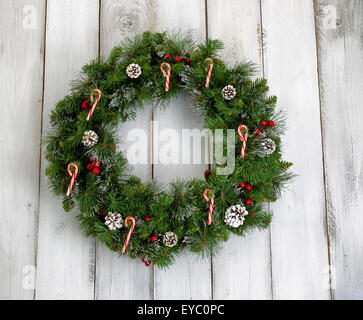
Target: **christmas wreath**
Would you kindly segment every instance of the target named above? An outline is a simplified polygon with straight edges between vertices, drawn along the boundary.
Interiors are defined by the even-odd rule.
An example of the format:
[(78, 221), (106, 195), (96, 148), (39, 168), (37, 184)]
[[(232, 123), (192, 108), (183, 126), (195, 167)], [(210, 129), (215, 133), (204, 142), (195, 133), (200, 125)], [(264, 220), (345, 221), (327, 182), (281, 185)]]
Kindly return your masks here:
[[(187, 35), (145, 32), (116, 46), (106, 60), (97, 59), (82, 68), (82, 77), (74, 83), (71, 93), (57, 103), (50, 116), (51, 128), (45, 139), (48, 164), (46, 174), (52, 193), (62, 198), (64, 211), (75, 209), (82, 229), (87, 236), (93, 236), (107, 245), (111, 250), (134, 258), (139, 257), (147, 266), (153, 263), (160, 267), (166, 267), (173, 263), (176, 256), (184, 249), (204, 255), (216, 253), (222, 241), (227, 241), (230, 233), (242, 236), (254, 228), (264, 229), (270, 225), (272, 214), (268, 209), (267, 203), (276, 200), (283, 188), (292, 176), (289, 168), (292, 164), (281, 159), (281, 145), (280, 136), (284, 129), (284, 120), (281, 112), (275, 112), (276, 97), (267, 95), (268, 88), (265, 79), (251, 79), (255, 72), (255, 65), (245, 61), (229, 69), (218, 56), (218, 51), (224, 46), (219, 40), (207, 40), (203, 43), (196, 43)], [(227, 175), (218, 174), (218, 170), (222, 165), (218, 163), (205, 172), (205, 179), (194, 179), (175, 182), (163, 187), (156, 182), (144, 183), (131, 173), (125, 156), (117, 147), (115, 132), (117, 124), (133, 119), (142, 104), (156, 102), (164, 105), (183, 90), (189, 94), (197, 111), (205, 114), (205, 127), (213, 133), (218, 129), (233, 129), (235, 166), (234, 171)]]

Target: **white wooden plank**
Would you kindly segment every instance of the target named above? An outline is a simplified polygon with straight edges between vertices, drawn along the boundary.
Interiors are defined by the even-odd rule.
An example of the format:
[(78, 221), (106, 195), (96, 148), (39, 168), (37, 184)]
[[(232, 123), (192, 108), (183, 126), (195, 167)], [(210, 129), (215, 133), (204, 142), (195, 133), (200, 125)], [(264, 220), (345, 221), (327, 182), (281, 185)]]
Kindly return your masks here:
[(277, 95), (279, 106), (287, 111), (288, 129), (282, 140), (285, 146), (284, 157), (294, 163), (293, 169), (297, 176), (289, 189), (292, 191), (283, 194), (282, 199), (272, 206), (275, 213), (271, 229), (273, 299), (330, 299), (329, 276), (329, 268), (326, 222), (321, 137), (319, 100), (313, 2), (304, 0), (277, 1), (270, 0), (266, 1), (262, 0), (262, 22), (265, 38), (264, 59), (265, 73), (272, 93)]
[(1, 14), (0, 25), (1, 34), (0, 43), (0, 68), (1, 72), (0, 83), (2, 90), (2, 98), (0, 122), (0, 174), (2, 183), (0, 189), (0, 213), (1, 217), (0, 232), (0, 299), (33, 299), (34, 294), (35, 258), (37, 243), (37, 237), (39, 174), (41, 107), (42, 92), (44, 20), (45, 13), (43, 1), (14, 1), (6, 0), (0, 2), (0, 10)]
[[(91, 238), (84, 238), (81, 234), (79, 223), (75, 218), (74, 214), (65, 213), (62, 208), (61, 202), (53, 199), (46, 186), (44, 171), (46, 163), (43, 159), (42, 164), (41, 190), (39, 222), (38, 260), (36, 294), (36, 299), (92, 299), (94, 295), (94, 279), (95, 241)], [(91, 59), (98, 56), (99, 0), (71, 0), (65, 1), (47, 0), (46, 49), (44, 112), (43, 120), (45, 131), (48, 127), (48, 118), (50, 109), (68, 93), (70, 81), (78, 76), (81, 67)]]
[(363, 73), (362, 37), (363, 11), (362, 1), (332, 1), (317, 1), (316, 11), (317, 32), (320, 79), (320, 88), (322, 115), (324, 152), (327, 192), (328, 223), (330, 239), (330, 248), (332, 268), (332, 279), (333, 299), (363, 299), (363, 214), (363, 194), (361, 169), (363, 163), (361, 119), (363, 118), (362, 102), (363, 98), (362, 82), (361, 78)]
[[(156, 299), (209, 299), (212, 297), (211, 288), (211, 269), (210, 260), (206, 260), (200, 261), (191, 256), (183, 254), (176, 260), (175, 264), (167, 270), (154, 269), (154, 293)], [(179, 1), (160, 1), (153, 2), (153, 22), (152, 31), (160, 31), (164, 30), (185, 32), (190, 30), (203, 41), (205, 38), (205, 12), (204, 1), (200, 0), (191, 0), (183, 1), (182, 5)], [(157, 123), (159, 133), (166, 129), (176, 129), (181, 137), (181, 129), (203, 128), (203, 119), (195, 114), (186, 103), (184, 98), (181, 96), (174, 101), (170, 103), (166, 110), (155, 109), (154, 119)], [(154, 164), (154, 178), (161, 183), (168, 183), (178, 178), (183, 179), (189, 177), (203, 177), (203, 173), (207, 166), (195, 165), (172, 165)], [(162, 147), (163, 143), (160, 141), (158, 151)], [(154, 149), (154, 155), (157, 150)]]
[[(270, 235), (269, 230), (260, 232), (256, 231), (243, 238), (232, 236), (228, 242), (224, 244), (223, 249), (218, 256), (213, 258), (213, 289), (215, 299), (268, 299), (272, 298), (271, 287)], [(221, 1), (215, 0), (208, 0), (208, 32), (209, 38), (218, 38), (224, 42), (225, 48), (221, 56), (223, 60), (231, 66), (246, 59), (256, 63), (260, 70), (258, 76), (263, 77), (262, 58), (262, 48), (260, 18), (260, 4), (259, 0), (238, 1), (234, 0)]]
[[(102, 244), (97, 241), (96, 260), (96, 299), (150, 299), (152, 296), (152, 268), (146, 268), (144, 264), (139, 260), (132, 260), (127, 257), (120, 257)], [(107, 57), (113, 47), (119, 44), (126, 37), (131, 37), (135, 34), (150, 29), (149, 4), (147, 1), (131, 1), (122, 0), (120, 1), (108, 0), (102, 1), (100, 26), (101, 34), (100, 41), (101, 57)], [(118, 133), (123, 142), (121, 146), (125, 151), (128, 148), (127, 137), (129, 130), (136, 128), (148, 130), (150, 125), (151, 113), (150, 107), (145, 107), (145, 110), (140, 112), (135, 120), (120, 125)], [(134, 166), (133, 173), (139, 177), (144, 181), (151, 179), (151, 164), (146, 165), (139, 164)]]

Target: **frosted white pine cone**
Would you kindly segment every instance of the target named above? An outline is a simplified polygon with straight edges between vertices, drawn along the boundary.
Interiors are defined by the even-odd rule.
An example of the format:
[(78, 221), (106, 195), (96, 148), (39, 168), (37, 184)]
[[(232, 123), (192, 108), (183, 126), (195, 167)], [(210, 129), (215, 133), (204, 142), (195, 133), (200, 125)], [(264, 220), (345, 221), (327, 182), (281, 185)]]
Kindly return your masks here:
[(86, 147), (91, 147), (97, 144), (98, 140), (98, 136), (94, 131), (90, 130), (86, 131), (85, 131), (83, 135), (82, 142)]
[(261, 143), (262, 149), (263, 154), (268, 155), (274, 152), (276, 148), (275, 142), (271, 139), (268, 138), (264, 139), (263, 139)]
[(224, 98), (224, 99), (228, 100), (232, 100), (235, 96), (236, 94), (236, 90), (232, 85), (229, 85), (225, 86), (222, 90), (222, 94)]
[(141, 74), (142, 73), (141, 68), (138, 64), (132, 63), (126, 69), (126, 74), (131, 78), (138, 78)]
[(105, 225), (108, 226), (109, 229), (112, 230), (120, 229), (122, 226), (123, 221), (121, 215), (117, 213), (115, 213), (109, 212), (105, 218)]
[(237, 228), (242, 225), (243, 225), (245, 218), (246, 215), (248, 215), (248, 212), (244, 206), (239, 204), (238, 204), (230, 206), (227, 210), (226, 209), (224, 222), (228, 225), (232, 227)]
[(162, 240), (165, 246), (169, 247), (173, 247), (177, 244), (178, 240), (178, 238), (176, 234), (170, 231), (169, 231), (163, 236)]

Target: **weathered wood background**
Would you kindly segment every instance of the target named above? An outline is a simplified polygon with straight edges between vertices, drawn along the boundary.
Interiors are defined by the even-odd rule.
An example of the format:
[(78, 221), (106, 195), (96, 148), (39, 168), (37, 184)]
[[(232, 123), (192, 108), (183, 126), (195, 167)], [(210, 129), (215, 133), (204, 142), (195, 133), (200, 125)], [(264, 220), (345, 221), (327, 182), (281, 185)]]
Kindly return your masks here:
[[(361, 78), (363, 74), (363, 0), (183, 0), (0, 0), (0, 63), (2, 95), (0, 122), (0, 216), (0, 299), (307, 299), (363, 299), (363, 294), (363, 110), (363, 91)], [(59, 202), (53, 199), (45, 186), (44, 169), (46, 165), (40, 146), (41, 135), (48, 127), (49, 110), (69, 91), (69, 82), (77, 76), (81, 66), (97, 56), (106, 57), (113, 46), (126, 37), (145, 30), (192, 30), (197, 37), (220, 38), (225, 44), (222, 58), (230, 64), (243, 59), (253, 60), (260, 66), (260, 75), (268, 79), (271, 91), (279, 97), (279, 106), (287, 112), (289, 128), (284, 138), (285, 158), (293, 161), (297, 177), (291, 187), (273, 207), (275, 214), (271, 227), (266, 232), (255, 232), (243, 239), (232, 238), (224, 247), (220, 255), (210, 260), (198, 261), (189, 256), (181, 256), (167, 272), (152, 267), (146, 268), (141, 262), (119, 258), (93, 239), (83, 238), (74, 215), (64, 213)], [(174, 127), (178, 129), (201, 127), (202, 121), (186, 105), (182, 96), (165, 111), (147, 109), (134, 121), (119, 129), (119, 134), (124, 136), (133, 127), (151, 128), (150, 119), (158, 121), (159, 129)], [(134, 170), (141, 178), (168, 182), (177, 177), (202, 176), (204, 168), (192, 166), (139, 165)]]

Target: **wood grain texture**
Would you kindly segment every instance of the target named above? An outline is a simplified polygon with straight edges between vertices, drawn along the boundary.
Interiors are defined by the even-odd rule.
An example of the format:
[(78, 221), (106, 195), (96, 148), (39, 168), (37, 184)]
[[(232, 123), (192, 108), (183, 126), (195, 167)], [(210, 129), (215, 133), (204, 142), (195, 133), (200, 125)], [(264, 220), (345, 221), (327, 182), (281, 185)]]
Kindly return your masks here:
[[(244, 238), (233, 236), (224, 244), (223, 249), (218, 256), (213, 258), (214, 294), (214, 299), (268, 299), (272, 298), (271, 287), (270, 233), (267, 229), (261, 233), (257, 231), (248, 235)], [(261, 38), (260, 15), (260, 4), (259, 0), (238, 1), (234, 0), (223, 1), (213, 0), (208, 0), (208, 32), (209, 38), (218, 38), (224, 42), (225, 48), (220, 57), (231, 66), (245, 59), (255, 62), (260, 70), (258, 76), (263, 77), (262, 54), (263, 50)]]
[[(145, 266), (139, 259), (133, 260), (127, 257), (120, 257), (102, 244), (97, 241), (96, 260), (96, 299), (150, 299), (152, 296), (152, 269)], [(100, 25), (101, 55), (104, 58), (108, 56), (112, 48), (120, 43), (125, 37), (131, 37), (135, 34), (148, 30), (150, 28), (149, 5), (148, 1), (135, 1), (131, 2), (126, 0), (118, 1), (110, 0), (112, 1), (102, 1)], [(128, 132), (133, 129), (145, 129), (148, 134), (150, 129), (151, 110), (150, 106), (145, 106), (145, 110), (139, 112), (136, 119), (121, 125), (118, 130), (118, 135), (122, 142), (120, 148), (126, 151), (131, 142), (127, 141)], [(144, 181), (151, 180), (151, 164), (138, 164), (133, 167), (133, 174), (137, 175)], [(150, 141), (144, 141), (150, 149)]]
[[(0, 187), (0, 299), (68, 299), (328, 299), (332, 296), (336, 299), (363, 299), (363, 223), (362, 152), (360, 120), (363, 116), (361, 78), (363, 71), (362, 0), (244, 0), (187, 0), (182, 2), (174, 0), (47, 0), (1, 0), (0, 83), (4, 91), (0, 121), (0, 174), (3, 183)], [(118, 256), (93, 239), (83, 238), (74, 214), (67, 214), (49, 192), (44, 174), (46, 163), (40, 155), (40, 133), (47, 130), (50, 109), (69, 92), (70, 81), (77, 78), (81, 67), (100, 53), (103, 58), (124, 38), (143, 31), (191, 31), (203, 40), (206, 34), (205, 3), (207, 3), (208, 37), (221, 39), (226, 45), (221, 57), (230, 65), (245, 58), (256, 62), (269, 81), (271, 93), (278, 95), (278, 105), (287, 112), (288, 131), (284, 137), (284, 158), (294, 161), (295, 181), (273, 207), (275, 214), (270, 231), (253, 233), (242, 239), (233, 237), (224, 246), (219, 257), (201, 261), (185, 254), (167, 271), (145, 267), (141, 262)], [(203, 119), (191, 111), (182, 95), (163, 110), (155, 110), (153, 114), (159, 133), (164, 129), (203, 128)], [(145, 180), (153, 178), (165, 184), (177, 178), (202, 177), (205, 166), (153, 165), (135, 165), (133, 172)], [(118, 133), (124, 142), (120, 147), (128, 149), (127, 135), (131, 128), (143, 128), (156, 132), (156, 127), (148, 122), (153, 117), (149, 106), (133, 121), (119, 127)], [(165, 142), (148, 141), (150, 156), (158, 152)], [(32, 285), (32, 270), (36, 270), (36, 291)], [(42, 100), (44, 88), (44, 110), (42, 118)], [(327, 237), (328, 230), (330, 237), (330, 252)]]
[(304, 0), (278, 1), (262, 1), (262, 24), (265, 36), (264, 59), (265, 73), (272, 93), (278, 96), (278, 105), (287, 112), (288, 130), (283, 138), (284, 150), (284, 158), (294, 162), (293, 169), (297, 176), (295, 180), (277, 203), (272, 206), (275, 214), (271, 227), (273, 299), (330, 299), (329, 274), (329, 264), (327, 244), (326, 216), (324, 190), (319, 100), (313, 2)]
[(318, 48), (322, 118), (327, 198), (328, 220), (332, 269), (332, 280), (333, 298), (338, 299), (363, 299), (363, 214), (363, 200), (362, 169), (363, 161), (361, 120), (363, 116), (362, 102), (363, 98), (362, 82), (363, 66), (363, 1), (316, 1), (316, 15), (317, 37)]
[[(209, 299), (212, 297), (211, 286), (211, 265), (208, 259), (201, 261), (190, 255), (182, 255), (176, 259), (176, 263), (167, 270), (154, 269), (154, 293), (155, 299)], [(183, 1), (182, 5), (179, 1), (161, 1), (153, 1), (153, 20), (152, 31), (179, 31), (183, 32), (190, 31), (193, 37), (199, 37), (201, 41), (205, 39), (205, 12), (204, 1), (200, 0), (191, 0)], [(154, 119), (157, 123), (159, 135), (164, 129), (175, 129), (181, 138), (181, 130), (186, 129), (203, 128), (204, 121), (202, 117), (196, 115), (188, 105), (183, 96), (180, 96), (171, 102), (165, 110), (156, 109), (154, 115)], [(197, 177), (202, 178), (207, 165), (167, 165), (160, 163), (154, 165), (154, 178), (158, 181), (166, 184), (176, 180), (178, 178), (183, 179), (191, 177)], [(156, 160), (155, 156), (155, 152), (159, 152), (165, 143), (177, 144), (181, 147), (181, 139), (174, 137), (168, 137), (166, 142), (159, 141), (158, 147), (156, 141), (156, 129), (154, 126), (154, 160)]]
[[(38, 257), (36, 299), (93, 299), (94, 291), (95, 239), (82, 237), (79, 226), (74, 214), (64, 212), (60, 201), (54, 200), (47, 187), (44, 175), (46, 163), (43, 159), (42, 166), (40, 208), (39, 218)], [(98, 55), (99, 0), (70, 0), (64, 1), (48, 0), (47, 12), (45, 82), (43, 126), (47, 130), (50, 109), (67, 94), (70, 88), (69, 82), (77, 77), (82, 66)]]
[(39, 175), (39, 164), (40, 150), (39, 145), (40, 135), (43, 63), (43, 29), (45, 12), (43, 1), (14, 1), (6, 0), (0, 2), (0, 10), (1, 14), (0, 25), (1, 34), (0, 41), (0, 68), (1, 72), (0, 83), (2, 90), (2, 96), (0, 122), (0, 174), (1, 178), (0, 195), (0, 299), (32, 299), (34, 295), (35, 258), (37, 243), (37, 234)]

